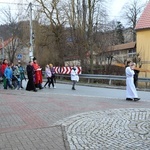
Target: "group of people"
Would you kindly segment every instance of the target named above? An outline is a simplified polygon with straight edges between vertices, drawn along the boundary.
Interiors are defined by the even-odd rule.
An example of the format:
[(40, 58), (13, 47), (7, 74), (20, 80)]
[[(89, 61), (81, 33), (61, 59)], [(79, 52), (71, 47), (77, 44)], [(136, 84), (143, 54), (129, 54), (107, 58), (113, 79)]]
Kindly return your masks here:
[[(7, 89), (8, 87), (11, 89), (15, 89), (20, 90), (18, 89), (23, 89), (22, 81), (25, 80), (26, 80), (25, 73), (26, 71), (28, 80), (26, 87), (27, 92), (28, 91), (32, 91), (37, 92), (37, 88), (42, 89), (43, 89), (42, 84), (43, 81), (42, 76), (42, 69), (37, 62), (36, 58), (34, 56), (33, 61), (29, 61), (29, 63), (26, 68), (26, 69), (22, 67), (21, 63), (19, 63), (16, 65), (8, 63), (7, 59), (4, 59), (2, 64), (0, 67), (0, 72), (3, 79), (3, 85), (4, 89)], [(44, 88), (46, 88), (47, 84), (50, 89), (51, 84), (53, 88), (56, 88), (55, 83), (56, 83), (56, 79), (55, 72), (54, 68), (52, 64), (47, 64), (45, 68), (45, 73), (47, 80), (45, 84), (44, 83)], [(74, 66), (71, 71), (72, 90), (76, 90), (75, 87), (76, 84), (79, 80), (79, 78), (76, 66)]]
[(127, 61), (126, 70), (125, 68), (126, 78), (126, 100), (133, 101), (131, 100), (137, 101), (141, 100), (140, 99), (138, 96), (136, 88), (137, 88), (137, 83), (138, 75), (139, 71), (135, 69), (136, 65), (136, 64), (131, 61)]
[[(31, 60), (27, 66), (27, 71), (28, 81), (27, 85), (26, 90), (31, 91), (31, 90), (36, 92), (37, 91), (36, 88), (42, 89), (43, 88), (41, 84), (42, 84), (42, 72), (40, 67), (37, 63), (35, 56), (33, 59), (33, 63)], [(50, 89), (51, 84), (53, 88), (57, 88), (56, 87), (55, 85), (56, 81), (55, 71), (52, 64), (47, 64), (45, 68), (45, 73), (47, 80), (45, 84), (44, 83), (44, 88), (46, 88), (47, 84)], [(76, 90), (75, 87), (76, 84), (79, 80), (79, 78), (76, 66), (74, 66), (71, 71), (72, 90)]]
[[(36, 93), (37, 89), (35, 88), (43, 89), (42, 84), (42, 69), (38, 64), (36, 59), (34, 56), (33, 61), (34, 62), (30, 61), (29, 60), (29, 64), (28, 64), (26, 69), (27, 71), (28, 81), (26, 89), (28, 91), (35, 91)], [(47, 78), (47, 82), (45, 83), (44, 88), (46, 88), (47, 83), (49, 88), (50, 88), (51, 83), (52, 85), (53, 86), (51, 87), (56, 88), (54, 84), (54, 82), (56, 82), (55, 76), (55, 72), (52, 64), (48, 64), (50, 65), (46, 65), (45, 72)]]
[(47, 65), (49, 64), (47, 64), (45, 68), (45, 73), (47, 80), (44, 86), (45, 89), (47, 84), (48, 84), (49, 89), (50, 87), (51, 83), (52, 85), (53, 86), (51, 87), (56, 88), (54, 84), (54, 81), (56, 83), (55, 71), (52, 64)]
[[(20, 62), (16, 65), (15, 65), (12, 63), (8, 63), (7, 59), (4, 59), (1, 65), (0, 66), (0, 77), (2, 77), (2, 80), (4, 89), (6, 89), (9, 87), (10, 89), (14, 89), (18, 90), (23, 89), (22, 81), (25, 80), (26, 80), (25, 73), (26, 71), (28, 80), (26, 87), (26, 90), (29, 91), (37, 91), (37, 88), (42, 89), (43, 89), (42, 84), (42, 70), (40, 66), (39, 66), (35, 57), (34, 56), (33, 61), (29, 61), (29, 63), (26, 68), (25, 70), (24, 66), (23, 68)], [(53, 88), (57, 88), (54, 86), (54, 82), (56, 82), (55, 76), (55, 72), (52, 64), (46, 66), (46, 71), (47, 81), (44, 87), (46, 87), (47, 83), (50, 88), (51, 83)]]
[(0, 69), (1, 75), (1, 76), (3, 79), (3, 83), (4, 89), (7, 89), (8, 87), (12, 89), (18, 89), (16, 90), (23, 89), (22, 82), (25, 79), (26, 80), (24, 72), (25, 72), (24, 68), (22, 67), (21, 63), (19, 63), (16, 65), (15, 65), (12, 63), (8, 63), (7, 59), (4, 59), (2, 64), (1, 65)]
[[(0, 68), (1, 72), (0, 76), (1, 75), (3, 79), (3, 83), (4, 89), (10, 88), (20, 90), (18, 89), (23, 89), (22, 82), (24, 80), (26, 80), (25, 74), (25, 70), (22, 66), (20, 62), (16, 65), (8, 63), (7, 59), (4, 59), (2, 64)], [(136, 88), (137, 88), (137, 82), (139, 70), (135, 70), (136, 64), (131, 61), (127, 61), (127, 64), (125, 69), (126, 77), (126, 100), (132, 100), (137, 101), (141, 99), (138, 96)], [(43, 89), (42, 84), (42, 70), (40, 66), (39, 66), (35, 57), (34, 56), (33, 61), (29, 61), (29, 63), (26, 68), (26, 69), (28, 80), (26, 88), (27, 91), (35, 91), (36, 93), (37, 89), (35, 88)], [(49, 89), (50, 88), (51, 84), (54, 89), (55, 87), (54, 83), (56, 83), (55, 72), (55, 71), (52, 64), (48, 64), (50, 65), (46, 65), (45, 69), (45, 73), (47, 80), (44, 86), (45, 89), (48, 84)], [(72, 89), (73, 90), (75, 90), (75, 86), (76, 84), (79, 80), (78, 71), (77, 73), (77, 68), (74, 66), (71, 71)]]

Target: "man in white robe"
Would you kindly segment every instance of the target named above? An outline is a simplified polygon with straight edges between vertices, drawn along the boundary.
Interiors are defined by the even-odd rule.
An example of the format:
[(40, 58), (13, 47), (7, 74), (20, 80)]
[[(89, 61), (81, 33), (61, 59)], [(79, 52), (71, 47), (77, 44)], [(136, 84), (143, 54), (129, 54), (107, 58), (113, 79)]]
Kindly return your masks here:
[(138, 97), (137, 93), (134, 83), (134, 72), (133, 68), (134, 70), (133, 66), (134, 66), (132, 62), (130, 61), (127, 62), (128, 65), (125, 70), (126, 76), (126, 100), (132, 100), (137, 101), (141, 99), (139, 98)]

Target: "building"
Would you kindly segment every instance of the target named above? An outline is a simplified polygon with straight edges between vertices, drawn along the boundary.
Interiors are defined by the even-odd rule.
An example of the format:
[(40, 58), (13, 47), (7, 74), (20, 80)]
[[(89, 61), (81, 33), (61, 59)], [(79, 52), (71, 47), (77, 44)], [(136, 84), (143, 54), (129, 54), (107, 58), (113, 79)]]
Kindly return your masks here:
[(14, 58), (14, 62), (12, 63), (17, 64), (18, 62), (22, 62), (24, 64), (28, 64), (26, 63), (30, 60), (29, 55), (29, 49), (28, 47), (24, 47), (20, 44), (19, 46), (18, 42), (19, 44), (19, 39), (15, 38), (10, 38), (0, 43), (0, 61), (3, 61), (3, 58), (7, 59), (10, 63), (12, 61), (10, 60), (8, 55), (11, 54), (9, 55), (13, 55), (13, 52), (11, 51), (15, 51), (14, 54), (15, 54)]
[(2, 38), (0, 45), (0, 61), (3, 61), (4, 57), (6, 59), (8, 59), (8, 54), (6, 54), (6, 49), (9, 45), (10, 47), (10, 44), (12, 40), (12, 38), (10, 38), (8, 39), (4, 41), (3, 40)]
[(120, 45), (109, 46), (107, 51), (106, 52), (108, 56), (112, 56), (112, 64), (119, 63), (123, 63), (128, 59), (132, 60), (135, 56), (136, 54), (136, 42), (128, 42), (130, 43), (118, 44)]
[(150, 77), (150, 1), (149, 1), (142, 14), (137, 23), (135, 28), (137, 37), (136, 40), (137, 38), (137, 54), (138, 52), (140, 56), (142, 61), (142, 69), (148, 70), (144, 72), (146, 73), (140, 73), (140, 76), (145, 77)]

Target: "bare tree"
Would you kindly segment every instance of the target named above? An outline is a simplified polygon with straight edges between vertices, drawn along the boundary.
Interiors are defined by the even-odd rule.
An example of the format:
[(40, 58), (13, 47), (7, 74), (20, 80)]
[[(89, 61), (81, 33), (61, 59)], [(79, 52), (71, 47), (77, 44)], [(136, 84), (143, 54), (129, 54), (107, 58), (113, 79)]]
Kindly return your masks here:
[(5, 24), (6, 26), (7, 24), (7, 31), (8, 35), (7, 38), (11, 39), (10, 46), (7, 46), (5, 49), (5, 54), (7, 55), (10, 62), (14, 62), (15, 59), (16, 61), (16, 55), (17, 51), (19, 51), (22, 47), (21, 39), (22, 35), (22, 31), (19, 22), (18, 24), (18, 20), (19, 14), (13, 15), (12, 14), (10, 7), (8, 7), (7, 11), (6, 9), (1, 10), (2, 15), (3, 14), (1, 19), (2, 19)]
[(63, 41), (64, 37), (64, 24), (65, 22), (63, 17), (61, 13), (62, 13), (61, 10), (62, 8), (60, 6), (60, 0), (52, 0), (48, 2), (47, 2), (43, 0), (35, 0), (40, 4), (41, 8), (41, 13), (45, 14), (46, 18), (48, 19), (50, 24), (49, 25), (49, 32), (52, 34), (46, 34), (47, 36), (51, 36), (51, 39), (54, 40), (50, 43), (52, 44), (54, 49), (53, 48), (54, 53), (57, 53), (56, 58), (57, 58), (57, 62), (56, 63), (60, 65), (63, 65), (63, 61), (64, 53)]
[(132, 28), (133, 36), (133, 41), (136, 41), (136, 36), (135, 27), (139, 17), (140, 17), (141, 12), (142, 12), (145, 5), (146, 4), (141, 4), (140, 1), (135, 0), (131, 3), (128, 3), (124, 6), (123, 11), (123, 16), (127, 21), (128, 25)]
[(66, 3), (67, 8), (65, 7), (66, 14), (69, 21), (70, 28), (72, 29), (71, 32), (71, 36), (72, 36), (74, 40), (73, 41), (74, 48), (77, 53), (79, 56), (81, 61), (82, 67), (87, 66), (86, 61), (85, 62), (87, 52), (90, 56), (90, 71), (92, 74), (93, 68), (93, 54), (95, 50), (94, 36), (94, 32), (96, 32), (95, 28), (99, 25), (102, 19), (100, 18), (102, 17), (101, 12), (105, 9), (101, 9), (100, 5), (101, 6), (103, 2), (102, 0), (89, 0), (87, 1), (83, 0), (71, 0), (70, 2), (69, 0), (68, 6)]

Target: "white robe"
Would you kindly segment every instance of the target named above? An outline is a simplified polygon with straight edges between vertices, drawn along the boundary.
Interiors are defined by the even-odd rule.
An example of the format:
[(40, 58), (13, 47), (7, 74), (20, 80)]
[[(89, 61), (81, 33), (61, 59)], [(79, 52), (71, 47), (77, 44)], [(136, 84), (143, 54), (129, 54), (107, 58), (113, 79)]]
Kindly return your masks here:
[(137, 92), (134, 84), (134, 79), (133, 75), (134, 77), (134, 72), (130, 67), (126, 67), (125, 71), (126, 75), (126, 98), (138, 98)]

